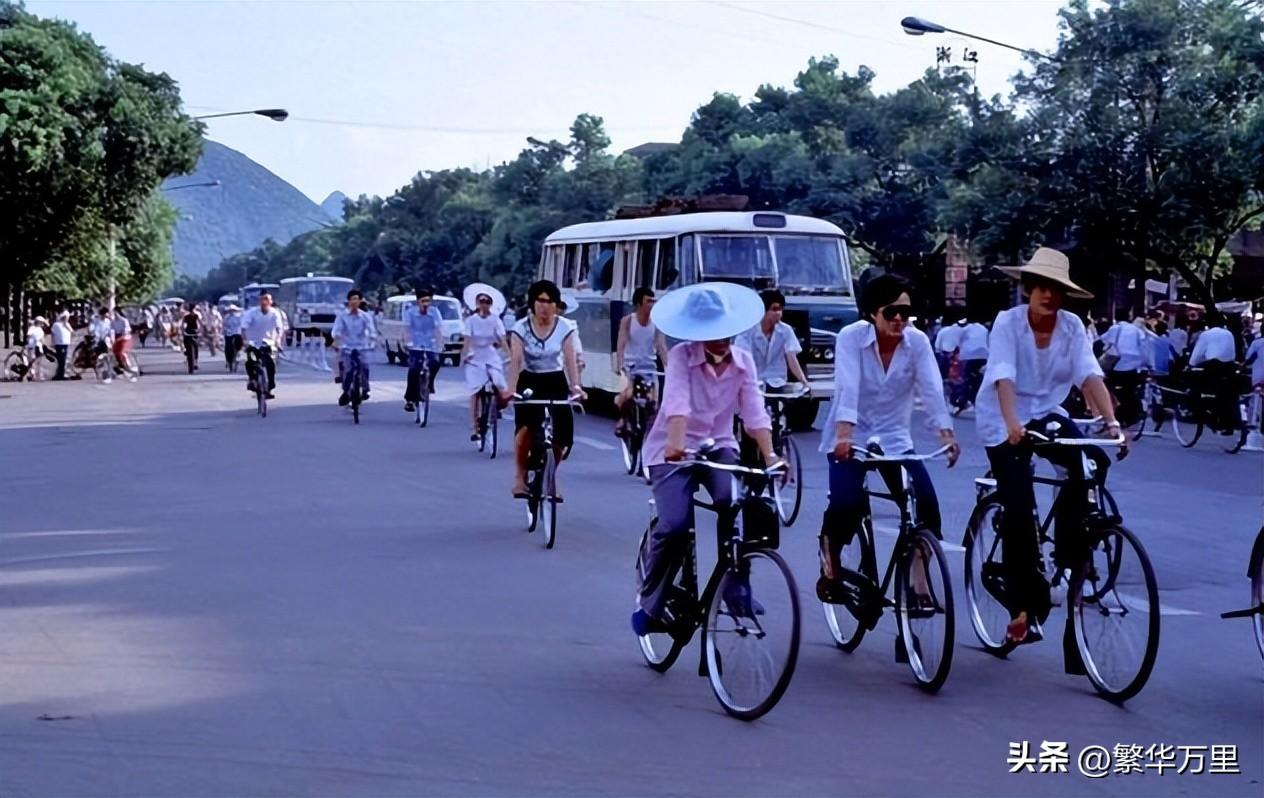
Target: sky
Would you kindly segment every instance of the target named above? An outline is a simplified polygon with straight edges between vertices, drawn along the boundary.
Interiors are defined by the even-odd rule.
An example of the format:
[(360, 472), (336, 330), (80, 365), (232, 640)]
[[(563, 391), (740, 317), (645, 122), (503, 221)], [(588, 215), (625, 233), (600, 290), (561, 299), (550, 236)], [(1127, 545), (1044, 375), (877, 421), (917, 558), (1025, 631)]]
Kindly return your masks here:
[(116, 57), (175, 77), (190, 114), (281, 107), (292, 114), (283, 124), (253, 115), (208, 121), (208, 137), (241, 151), (319, 202), (331, 192), (388, 195), (421, 171), (458, 167), (487, 168), (516, 157), (528, 136), (565, 139), (575, 115), (586, 112), (602, 116), (616, 152), (649, 141), (678, 141), (694, 110), (718, 91), (749, 98), (761, 84), (788, 86), (813, 56), (835, 55), (848, 73), (865, 64), (876, 72), (876, 89), (896, 90), (935, 65), (937, 47), (950, 46), (955, 61), (966, 46), (978, 52), (977, 79), (984, 94), (1008, 93), (1008, 79), (1024, 65), (1019, 53), (949, 35), (912, 37), (903, 33), (898, 21), (911, 14), (977, 35), (1048, 52), (1057, 42), (1059, 0), (819, 0), (815, 2), (657, 1), (381, 2), (362, 0), (27, 0), (29, 12), (73, 21)]

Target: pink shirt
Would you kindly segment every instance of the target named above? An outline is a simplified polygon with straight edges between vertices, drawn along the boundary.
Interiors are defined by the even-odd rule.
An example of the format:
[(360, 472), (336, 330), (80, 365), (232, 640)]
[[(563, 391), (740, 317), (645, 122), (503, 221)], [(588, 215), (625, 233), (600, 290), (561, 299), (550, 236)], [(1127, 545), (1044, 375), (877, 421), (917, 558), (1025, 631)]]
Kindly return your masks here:
[(757, 386), (757, 369), (750, 353), (738, 347), (730, 347), (732, 360), (719, 376), (707, 361), (703, 344), (685, 342), (672, 347), (668, 357), (662, 403), (644, 446), (645, 464), (649, 466), (664, 464), (668, 419), (677, 416), (686, 416), (685, 449), (696, 448), (704, 439), (713, 438), (720, 447), (737, 448), (732, 428), (734, 416), (740, 416), (747, 430), (771, 429), (771, 423)]

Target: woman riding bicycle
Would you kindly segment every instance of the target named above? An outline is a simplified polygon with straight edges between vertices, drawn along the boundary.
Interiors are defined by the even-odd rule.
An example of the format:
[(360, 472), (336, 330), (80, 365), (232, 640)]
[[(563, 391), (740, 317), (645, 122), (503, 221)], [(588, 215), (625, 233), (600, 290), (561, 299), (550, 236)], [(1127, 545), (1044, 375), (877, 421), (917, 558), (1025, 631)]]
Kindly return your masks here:
[[(666, 593), (679, 562), (676, 541), (690, 529), (692, 497), (700, 484), (705, 484), (716, 506), (725, 506), (732, 502), (730, 475), (702, 469), (678, 468), (672, 465), (709, 438), (715, 442), (709, 459), (735, 465), (739, 460), (733, 422), (734, 415), (740, 416), (747, 433), (755, 439), (766, 464), (776, 460), (771, 437), (771, 423), (758, 388), (756, 364), (748, 351), (730, 345), (731, 338), (755, 325), (764, 313), (763, 300), (749, 288), (727, 283), (700, 283), (673, 291), (653, 306), (652, 321), (665, 335), (683, 341), (669, 352), (661, 408), (644, 444), (644, 461), (648, 468), (658, 516), (643, 567), (644, 576), (637, 609), (632, 618), (632, 629), (641, 636), (661, 630)], [(721, 541), (728, 536), (722, 522), (718, 531)]]
[[(557, 285), (547, 279), (532, 283), (528, 291), (529, 313), (514, 325), (509, 334), (511, 352), (510, 369), (503, 398), (506, 402), (516, 394), (530, 390), (532, 400), (552, 400), (562, 402), (568, 398), (585, 398), (579, 378), (574, 331), (563, 322), (558, 312), (561, 296)], [(543, 406), (522, 406), (515, 409), (515, 475), (512, 490), (514, 498), (527, 498), (526, 473), (530, 454), (531, 432), (543, 422)], [(570, 407), (558, 407), (552, 410), (555, 456), (559, 465), (573, 444), (573, 415)]]
[[(947, 463), (954, 465), (959, 454), (944, 397), (938, 364), (929, 337), (909, 323), (912, 307), (906, 281), (892, 275), (880, 275), (869, 282), (860, 297), (862, 319), (840, 330), (835, 343), (835, 390), (820, 449), (829, 459), (829, 501), (822, 523), (822, 568), (817, 590), (820, 600), (837, 604), (842, 574), (841, 552), (853, 539), (866, 512), (865, 477), (868, 470), (863, 460), (852, 458), (853, 444), (864, 444), (876, 435), (886, 454), (911, 454), (914, 448), (910, 430), (914, 399), (919, 397), (942, 444), (950, 446)], [(902, 465), (911, 478), (919, 519), (937, 537), (942, 539), (940, 513), (934, 487), (923, 463), (910, 460)], [(893, 496), (902, 490), (898, 468), (879, 469)]]
[[(1052, 415), (1066, 415), (1061, 406), (1074, 386), (1080, 386), (1091, 410), (1104, 417), (1109, 435), (1118, 436), (1120, 431), (1109, 392), (1080, 318), (1061, 307), (1067, 297), (1090, 299), (1093, 295), (1070, 280), (1068, 257), (1055, 249), (1039, 248), (1025, 266), (1002, 269), (1020, 280), (1029, 302), (999, 313), (990, 338), (990, 358), (976, 402), (977, 430), (987, 452), (1003, 509), (1001, 525), (1004, 595), (998, 597), (1011, 613), (1006, 639), (1013, 643), (1035, 642), (1043, 637), (1040, 627), (1051, 607), (1050, 587), (1039, 567), (1039, 544), (1032, 520), (1035, 503), (1031, 464), (1033, 447), (1027, 443), (1027, 425)], [(1076, 559), (1071, 545), (1085, 509), (1086, 490), (1079, 467), (1070, 467), (1055, 523), (1055, 564), (1060, 568)], [(1080, 451), (1048, 446), (1037, 453), (1056, 465), (1077, 466)], [(1082, 437), (1068, 421), (1057, 434), (1062, 437)]]
[(506, 332), (501, 316), (505, 308), (504, 294), (486, 283), (474, 283), (464, 289), (463, 298), (467, 307), (473, 311), (465, 321), (462, 361), (469, 404), (472, 442), (479, 439), (478, 396), (489, 380), (498, 392), (505, 390), (506, 384), (500, 348), (504, 343)]

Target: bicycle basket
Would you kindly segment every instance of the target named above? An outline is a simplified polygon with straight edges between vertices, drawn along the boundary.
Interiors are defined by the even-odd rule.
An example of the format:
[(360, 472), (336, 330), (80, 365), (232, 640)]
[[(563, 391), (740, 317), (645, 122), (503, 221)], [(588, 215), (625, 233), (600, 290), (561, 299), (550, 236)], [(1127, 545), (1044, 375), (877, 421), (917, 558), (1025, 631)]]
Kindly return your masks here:
[(768, 548), (778, 548), (780, 523), (776, 507), (772, 499), (766, 496), (751, 496), (742, 501), (741, 513), (743, 537), (747, 543), (759, 542)]

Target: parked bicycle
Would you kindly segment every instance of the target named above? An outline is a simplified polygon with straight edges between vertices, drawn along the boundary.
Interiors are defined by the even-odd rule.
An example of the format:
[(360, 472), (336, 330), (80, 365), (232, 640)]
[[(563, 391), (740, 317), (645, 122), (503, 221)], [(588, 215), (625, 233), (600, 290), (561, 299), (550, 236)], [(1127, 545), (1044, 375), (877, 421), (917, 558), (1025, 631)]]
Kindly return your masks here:
[(577, 408), (579, 403), (573, 399), (561, 400), (531, 400), (532, 391), (528, 390), (515, 397), (515, 407), (528, 406), (540, 406), (543, 410), (540, 424), (531, 431), (526, 478), (528, 492), (527, 499), (528, 532), (533, 533), (538, 529), (542, 530), (545, 548), (552, 549), (555, 545), (557, 533), (557, 506), (561, 501), (556, 488), (557, 464), (554, 441), (554, 423), (552, 412), (554, 407)]
[[(837, 646), (849, 654), (857, 648), (867, 631), (875, 629), (887, 607), (894, 609), (897, 626), (896, 660), (908, 664), (920, 688), (936, 693), (946, 681), (951, 666), (955, 635), (955, 619), (952, 588), (946, 557), (938, 538), (920, 520), (906, 462), (925, 462), (948, 454), (949, 445), (927, 454), (885, 455), (874, 437), (864, 449), (854, 448), (851, 454), (873, 470), (898, 468), (898, 478), (885, 480), (900, 487), (893, 492), (878, 492), (865, 485), (866, 510), (858, 531), (841, 552), (840, 593), (835, 601), (821, 601), (826, 623)], [(900, 512), (899, 530), (884, 575), (879, 583), (873, 520), (867, 503), (871, 497), (894, 501)], [(820, 543), (822, 556), (828, 556), (828, 541), (822, 536)], [(893, 598), (887, 598), (894, 580)]]
[[(1117, 504), (1104, 483), (1108, 460), (1100, 447), (1121, 446), (1125, 441), (1124, 435), (1111, 439), (1057, 437), (1062, 418), (1048, 417), (1029, 426), (1027, 437), (1033, 447), (1073, 447), (1079, 450), (1080, 475), (1088, 493), (1074, 539), (1066, 541), (1077, 552), (1069, 567), (1059, 569), (1046, 549), (1052, 545), (1051, 525), (1067, 498), (1062, 488), (1069, 482), (1063, 477), (1032, 476), (1035, 483), (1055, 487), (1055, 497), (1044, 519), (1033, 513), (1032, 533), (1038, 536), (1039, 567), (1049, 583), (1054, 606), (1058, 605), (1065, 590), (1068, 620), (1062, 647), (1069, 660), (1077, 654), (1091, 683), (1103, 697), (1120, 704), (1142, 690), (1153, 668), (1159, 645), (1160, 611), (1157, 583), (1150, 560), (1137, 536), (1123, 524)], [(1015, 646), (1005, 635), (1011, 616), (1002, 599), (1006, 594), (1001, 536), (1003, 507), (992, 474), (975, 480), (978, 499), (964, 536), (967, 605), (974, 631), (986, 651), (1003, 659)], [(1094, 422), (1075, 422), (1082, 427)]]
[(3, 376), (5, 381), (20, 381), (27, 380), (38, 381), (47, 379), (52, 370), (56, 368), (56, 359), (54, 351), (47, 347), (43, 347), (39, 356), (33, 358), (25, 348), (16, 348), (6, 356), (3, 368)]
[(501, 413), (499, 393), (491, 375), (492, 370), (490, 366), (486, 367), (487, 377), (477, 396), (477, 448), (480, 453), (488, 453), (491, 460), (496, 458), (498, 443), (498, 425)]
[(632, 382), (632, 392), (628, 405), (624, 407), (624, 425), (620, 440), (625, 468), (629, 475), (640, 475), (644, 469), (642, 454), (645, 437), (652, 425), (657, 408), (655, 398), (659, 372), (632, 372), (629, 376)]
[(1221, 619), (1251, 618), (1255, 638), (1260, 655), (1264, 659), (1264, 526), (1262, 526), (1254, 541), (1248, 563), (1247, 575), (1250, 582), (1250, 605), (1248, 608), (1222, 613)]
[[(669, 670), (699, 628), (703, 632), (698, 674), (708, 677), (715, 696), (728, 714), (749, 721), (768, 713), (785, 693), (795, 670), (800, 642), (800, 611), (797, 586), (788, 566), (776, 550), (779, 544), (779, 526), (771, 496), (772, 485), (785, 465), (780, 463), (765, 469), (711, 462), (711, 445), (705, 444), (675, 465), (679, 468), (707, 468), (727, 473), (736, 481), (732, 504), (718, 506), (695, 498), (691, 506), (715, 512), (720, 529), (732, 530), (718, 542), (717, 560), (703, 591), (699, 595), (695, 525), (691, 522), (687, 540), (682, 542), (683, 554), (670, 579), (671, 587), (663, 612), (667, 630), (638, 637), (641, 653), (649, 667), (660, 673)], [(651, 520), (641, 540), (636, 564), (638, 588), (644, 580), (647, 553), (657, 518)]]

